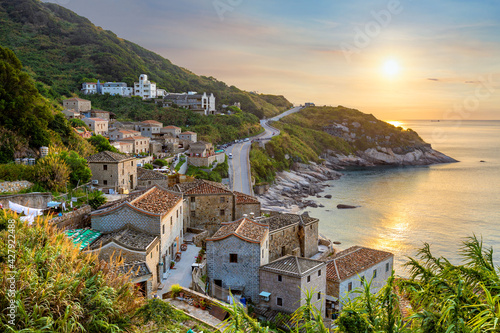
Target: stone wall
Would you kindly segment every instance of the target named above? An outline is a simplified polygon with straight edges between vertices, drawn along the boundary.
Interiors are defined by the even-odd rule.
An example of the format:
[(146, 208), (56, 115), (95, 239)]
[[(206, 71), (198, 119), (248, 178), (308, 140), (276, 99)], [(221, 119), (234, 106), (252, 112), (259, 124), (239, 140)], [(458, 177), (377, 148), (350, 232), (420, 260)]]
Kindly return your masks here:
[(257, 195), (261, 195), (265, 193), (269, 190), (270, 186), (269, 184), (266, 184), (262, 185), (255, 185), (254, 188), (254, 194)]
[[(259, 304), (268, 306), (273, 310), (282, 311), (288, 313), (293, 313), (300, 305), (301, 290), (300, 292), (301, 278), (284, 275), (281, 275), (282, 281), (278, 281), (278, 274), (260, 269), (260, 290), (271, 293), (269, 301), (260, 301)], [(282, 304), (280, 307), (277, 303), (277, 298), (282, 298)]]
[(8, 182), (10, 181), (2, 182), (0, 184), (0, 193), (7, 193), (5, 192), (11, 193), (15, 193), (25, 189), (29, 188), (34, 185), (31, 182), (23, 180), (24, 181), (16, 181)]
[(161, 232), (160, 227), (160, 216), (151, 216), (140, 212), (126, 205), (111, 211), (102, 213), (94, 212), (91, 217), (91, 224), (93, 229), (100, 231), (104, 233), (108, 232), (112, 232), (120, 229), (128, 224), (132, 225), (138, 229), (151, 234), (160, 235)]
[(234, 219), (236, 220), (240, 218), (245, 214), (249, 217), (251, 216), (250, 213), (254, 213), (254, 216), (257, 217), (261, 215), (261, 212), (260, 207), (261, 207), (260, 203), (250, 204), (251, 203), (247, 203), (243, 204), (236, 204), (235, 213)]
[[(214, 280), (221, 280), (223, 288), (241, 292), (245, 297), (249, 297), (255, 302), (259, 302), (259, 268), (261, 264), (261, 248), (260, 244), (252, 243), (242, 240), (235, 236), (231, 236), (221, 240), (207, 242), (207, 252), (208, 278), (211, 285), (214, 285)], [(237, 263), (231, 263), (230, 261), (230, 254), (237, 254)]]
[[(301, 280), (301, 294), (299, 307), (305, 304), (306, 291), (314, 291), (312, 300), (311, 300), (316, 308), (321, 310), (322, 315), (323, 319), (325, 317), (326, 299), (327, 292), (326, 281), (327, 270), (326, 269), (326, 263), (313, 271), (307, 276), (304, 276)], [(310, 278), (309, 283), (307, 277), (309, 276)]]
[(277, 259), (285, 255), (292, 255), (301, 256), (300, 245), (300, 241), (298, 235), (299, 228), (299, 224), (295, 223), (280, 229), (271, 231), (269, 238), (269, 260), (272, 261)]
[(201, 233), (193, 237), (193, 242), (195, 246), (200, 247), (204, 247), (206, 238), (208, 238), (209, 234), (207, 230), (206, 230)]
[(50, 220), (50, 222), (56, 225), (58, 229), (64, 230), (75, 229), (81, 229), (86, 228), (91, 226), (91, 221), (90, 216), (91, 208), (88, 204), (76, 210), (66, 213), (59, 217), (55, 217)]
[(188, 157), (187, 160), (188, 164), (191, 165), (198, 167), (208, 167), (216, 160), (216, 156), (214, 155), (206, 157)]
[[(211, 236), (220, 226), (220, 222), (226, 222), (233, 221), (233, 203), (234, 197), (232, 193), (227, 194), (221, 194), (199, 195), (185, 196), (189, 204), (189, 210), (186, 214), (190, 213), (189, 223), (190, 223), (189, 227), (196, 227), (208, 229)], [(221, 216), (222, 210), (224, 214)]]
[(9, 201), (13, 202), (17, 204), (33, 208), (39, 209), (43, 209), (47, 208), (47, 203), (53, 200), (53, 197), (51, 193), (41, 193), (38, 192), (34, 193), (19, 194), (0, 196), (0, 202), (4, 208), (9, 208)]
[(89, 163), (92, 174), (92, 180), (97, 180), (98, 182), (97, 186), (103, 188), (109, 188), (117, 190), (120, 188), (124, 188), (130, 190), (134, 189), (137, 185), (137, 165), (133, 158), (132, 158), (119, 162), (95, 162)]
[(319, 234), (318, 229), (319, 221), (318, 221), (305, 226), (304, 229), (305, 233), (304, 246), (304, 256), (308, 258), (318, 253), (318, 240)]

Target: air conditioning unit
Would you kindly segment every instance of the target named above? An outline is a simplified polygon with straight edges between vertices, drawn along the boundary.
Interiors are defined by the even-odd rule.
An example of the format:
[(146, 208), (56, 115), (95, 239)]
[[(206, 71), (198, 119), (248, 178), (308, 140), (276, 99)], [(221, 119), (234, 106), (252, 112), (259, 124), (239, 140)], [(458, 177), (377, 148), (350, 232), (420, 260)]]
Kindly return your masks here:
[(92, 180), (92, 184), (97, 185), (99, 183), (98, 180)]

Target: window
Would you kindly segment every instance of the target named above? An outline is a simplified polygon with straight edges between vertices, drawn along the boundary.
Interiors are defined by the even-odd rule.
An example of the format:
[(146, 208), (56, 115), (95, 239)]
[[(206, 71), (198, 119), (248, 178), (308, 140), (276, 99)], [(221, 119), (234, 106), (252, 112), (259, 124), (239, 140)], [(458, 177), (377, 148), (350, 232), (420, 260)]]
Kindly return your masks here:
[(103, 184), (106, 185), (107, 185), (107, 180), (103, 180)]
[(165, 225), (162, 225), (162, 234), (165, 234)]
[(308, 277), (307, 275), (307, 282), (308, 284), (311, 280), (310, 274)]
[(170, 226), (172, 226), (173, 222), (173, 218), (171, 215), (170, 220)]
[(348, 291), (351, 291), (352, 289), (352, 282), (349, 282), (348, 285)]
[(365, 277), (363, 276), (361, 276), (360, 282), (360, 286), (363, 286), (364, 280), (365, 282)]
[(238, 255), (236, 254), (230, 254), (230, 263), (237, 263), (238, 261)]
[(103, 165), (103, 170), (107, 170), (107, 165)]
[(225, 202), (225, 198), (224, 197), (220, 197), (220, 203), (224, 203)]
[(225, 210), (221, 209), (223, 210), (220, 210), (220, 216), (224, 216), (225, 214)]
[(376, 268), (373, 272), (373, 278), (376, 278), (377, 276), (377, 272)]
[(280, 282), (282, 282), (282, 276), (280, 275), (278, 275), (277, 280)]
[(176, 218), (180, 217), (179, 216), (179, 210), (177, 210), (176, 213)]
[(284, 246), (282, 246), (281, 252), (281, 256), (285, 256), (286, 254), (286, 247)]
[(197, 215), (195, 213), (197, 212), (194, 210), (192, 210), (191, 213), (191, 217), (193, 217), (193, 218)]
[(131, 162), (131, 166), (133, 166), (134, 165), (132, 160)]
[(283, 301), (281, 297), (280, 299), (278, 296), (277, 301), (277, 306), (282, 306), (283, 305)]
[(318, 271), (318, 276), (321, 276), (321, 270)]
[(387, 273), (389, 270), (389, 263), (386, 263), (385, 270)]
[(190, 200), (193, 204), (195, 201), (195, 197), (191, 197)]
[(262, 258), (264, 258), (264, 249), (262, 249)]
[(321, 294), (319, 291), (317, 294), (317, 299), (320, 300), (321, 298)]

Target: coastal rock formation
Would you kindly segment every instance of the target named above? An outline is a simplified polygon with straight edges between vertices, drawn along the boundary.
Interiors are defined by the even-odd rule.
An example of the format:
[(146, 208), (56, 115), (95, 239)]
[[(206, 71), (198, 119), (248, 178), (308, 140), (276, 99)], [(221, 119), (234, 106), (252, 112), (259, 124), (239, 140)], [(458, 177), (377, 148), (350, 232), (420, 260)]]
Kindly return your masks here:
[(289, 212), (297, 211), (306, 207), (319, 207), (318, 203), (312, 200), (308, 200), (304, 201), (304, 199), (310, 196), (315, 196), (327, 186), (323, 181), (338, 179), (342, 175), (333, 169), (331, 165), (318, 165), (314, 163), (306, 164), (296, 163), (293, 170), (280, 172), (276, 174), (275, 184), (265, 194), (258, 196), (262, 209), (270, 209), (278, 211)]

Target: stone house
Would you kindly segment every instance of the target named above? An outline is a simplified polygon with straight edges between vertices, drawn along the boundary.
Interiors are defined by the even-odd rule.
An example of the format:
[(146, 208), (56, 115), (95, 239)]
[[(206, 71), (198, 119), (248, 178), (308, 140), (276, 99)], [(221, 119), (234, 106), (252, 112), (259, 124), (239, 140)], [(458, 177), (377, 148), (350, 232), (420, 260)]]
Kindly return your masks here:
[(146, 234), (155, 235), (160, 238), (158, 257), (158, 266), (150, 268), (157, 271), (159, 280), (166, 277), (165, 275), (170, 266), (170, 262), (174, 259), (177, 252), (180, 252), (180, 246), (183, 242), (183, 199), (182, 194), (167, 190), (155, 185), (147, 190), (134, 193), (123, 199), (115, 201), (103, 206), (98, 210), (91, 213), (91, 218), (92, 228), (99, 231), (104, 234), (113, 232), (121, 229), (129, 225)]
[(312, 304), (320, 311), (325, 318), (326, 287), (326, 264), (321, 261), (294, 256), (286, 256), (281, 258), (260, 267), (260, 306), (270, 307), (270, 309), (290, 314), (306, 303), (305, 300), (306, 292), (313, 292)]
[(81, 114), (88, 118), (100, 118), (105, 120), (109, 122), (112, 117), (114, 117), (114, 114), (110, 112), (101, 110), (91, 110), (87, 111), (81, 112), (83, 113)]
[(164, 148), (169, 152), (173, 154), (180, 152), (179, 143), (179, 139), (177, 138), (172, 137), (169, 135), (164, 135), (162, 138), (163, 143), (164, 141)]
[(215, 154), (214, 148), (213, 148), (212, 144), (204, 141), (197, 141), (199, 142), (192, 143), (190, 146), (190, 152), (189, 156), (192, 157), (206, 157), (211, 156)]
[(131, 142), (124, 142), (116, 141), (111, 143), (111, 145), (117, 149), (120, 153), (128, 154), (133, 152), (133, 143)]
[(62, 112), (68, 120), (73, 119), (82, 119), (83, 117), (84, 116), (80, 114), (80, 112), (73, 109), (64, 109)]
[(163, 103), (164, 107), (170, 106), (174, 104), (180, 107), (186, 108), (203, 115), (215, 114), (215, 97), (212, 92), (209, 96), (205, 91), (203, 94), (198, 94), (195, 92), (190, 92), (186, 93), (168, 93), (165, 95)]
[(207, 271), (208, 280), (211, 288), (210, 294), (221, 299), (227, 297), (224, 290), (229, 290), (236, 295), (241, 295), (255, 302), (259, 301), (259, 267), (268, 263), (268, 226), (246, 218), (242, 218), (236, 221), (223, 223), (218, 231), (211, 237), (206, 239)]
[(63, 101), (63, 107), (66, 109), (72, 109), (76, 111), (81, 113), (82, 112), (91, 110), (91, 103), (90, 101), (78, 98), (72, 98), (64, 100)]
[(185, 227), (205, 228), (212, 234), (219, 229), (221, 222), (229, 222), (244, 217), (245, 214), (250, 217), (251, 215), (260, 216), (260, 202), (254, 197), (237, 192), (231, 192), (224, 184), (203, 180), (197, 180), (193, 182), (178, 183), (174, 185), (174, 190), (183, 193), (188, 206), (188, 210), (185, 215)]
[(301, 215), (286, 213), (282, 213), (271, 217), (258, 220), (262, 223), (268, 224), (270, 228), (269, 236), (270, 246), (270, 260), (275, 260), (286, 255), (291, 255), (309, 258), (318, 252), (318, 235), (319, 220), (308, 216), (307, 213)]
[(147, 153), (149, 152), (149, 148), (150, 138), (141, 136), (132, 136), (125, 138), (118, 140), (119, 141), (124, 142), (128, 142), (133, 144), (133, 153), (136, 154), (143, 153)]
[(162, 128), (161, 127), (160, 133), (170, 135), (175, 138), (179, 136), (180, 135), (182, 130), (181, 129), (180, 127), (175, 127), (177, 126), (169, 125), (171, 126), (166, 126)]
[(327, 262), (327, 293), (331, 298), (331, 302), (327, 306), (327, 310), (331, 313), (339, 312), (342, 308), (342, 299), (354, 299), (358, 294), (347, 294), (352, 290), (361, 286), (361, 279), (371, 280), (371, 292), (376, 293), (384, 286), (387, 280), (392, 273), (393, 267), (394, 255), (391, 253), (359, 246), (354, 246), (336, 254), (332, 259)]
[(197, 142), (197, 133), (189, 131), (185, 132), (183, 132), (178, 135), (179, 139), (186, 142), (191, 143)]
[(150, 154), (161, 154), (163, 151), (163, 144), (160, 142), (156, 140), (152, 141), (150, 141), (149, 146), (149, 150)]
[(157, 171), (141, 168), (137, 168), (137, 178), (139, 187), (149, 187), (152, 185), (158, 185), (164, 187), (168, 187), (169, 181), (168, 176)]
[(164, 125), (160, 122), (152, 120), (145, 120), (147, 121), (143, 121), (137, 125), (136, 130), (140, 131), (142, 136), (151, 138), (156, 135), (160, 135), (161, 130), (163, 126)]
[(141, 134), (139, 131), (114, 128), (114, 129), (109, 131), (109, 139), (112, 141), (119, 140), (130, 137), (136, 136), (140, 136)]
[(157, 290), (159, 282), (157, 267), (159, 263), (160, 236), (144, 232), (131, 225), (126, 225), (119, 229), (111, 232), (104, 233), (89, 246), (86, 252), (96, 253), (100, 260), (110, 261), (112, 256), (115, 259), (122, 259), (126, 267), (133, 268), (133, 277), (132, 282), (138, 284), (141, 290), (143, 290), (146, 297), (152, 297), (153, 290)]
[(137, 166), (134, 157), (129, 156), (107, 151), (103, 151), (87, 158), (88, 163), (92, 173), (92, 185), (100, 188), (109, 190), (112, 189), (116, 192), (127, 190), (129, 191), (134, 189), (137, 184)]
[(83, 120), (88, 127), (97, 135), (101, 135), (106, 136), (108, 135), (108, 121), (100, 118), (83, 118)]

